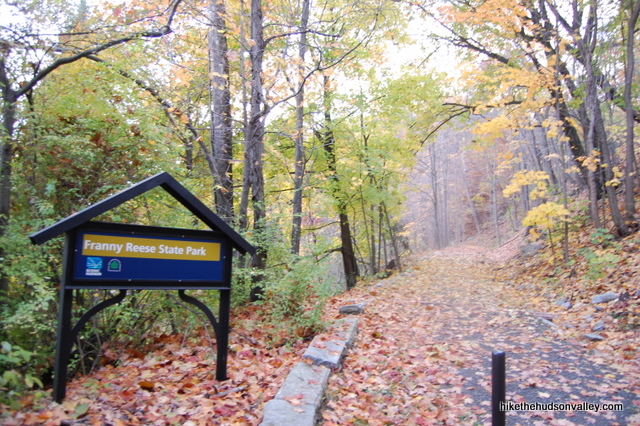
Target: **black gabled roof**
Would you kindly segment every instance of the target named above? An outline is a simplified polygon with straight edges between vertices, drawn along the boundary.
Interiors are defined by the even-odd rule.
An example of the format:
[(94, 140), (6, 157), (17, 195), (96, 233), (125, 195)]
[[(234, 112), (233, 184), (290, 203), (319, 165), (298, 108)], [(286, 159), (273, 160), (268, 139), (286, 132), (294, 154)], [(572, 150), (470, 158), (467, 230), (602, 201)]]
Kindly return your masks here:
[(122, 204), (159, 186), (165, 190), (197, 217), (213, 230), (223, 233), (230, 239), (234, 247), (243, 254), (247, 253), (255, 254), (256, 249), (225, 222), (198, 199), (166, 171), (155, 175), (101, 201), (62, 220), (31, 235), (30, 238), (33, 244), (42, 244), (57, 236), (69, 231)]

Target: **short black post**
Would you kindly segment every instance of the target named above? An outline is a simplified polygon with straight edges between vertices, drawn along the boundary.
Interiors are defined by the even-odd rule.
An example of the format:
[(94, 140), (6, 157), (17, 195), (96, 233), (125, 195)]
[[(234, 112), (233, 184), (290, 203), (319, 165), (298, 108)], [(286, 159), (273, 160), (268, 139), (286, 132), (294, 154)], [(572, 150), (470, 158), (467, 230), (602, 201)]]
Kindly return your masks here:
[(505, 355), (504, 351), (494, 351), (492, 354), (492, 426), (504, 426), (506, 423), (506, 412), (501, 410), (506, 398), (506, 378)]

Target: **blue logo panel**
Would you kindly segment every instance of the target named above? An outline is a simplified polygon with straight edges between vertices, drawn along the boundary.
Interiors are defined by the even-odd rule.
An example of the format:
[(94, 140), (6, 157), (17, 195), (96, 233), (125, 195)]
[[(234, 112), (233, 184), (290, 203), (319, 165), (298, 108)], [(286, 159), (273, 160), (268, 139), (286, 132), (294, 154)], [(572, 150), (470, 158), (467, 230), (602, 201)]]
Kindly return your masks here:
[(217, 238), (169, 238), (164, 236), (134, 235), (96, 231), (77, 232), (76, 251), (74, 262), (73, 277), (75, 281), (94, 282), (97, 287), (101, 281), (112, 283), (122, 282), (131, 285), (138, 283), (143, 287), (157, 283), (164, 286), (168, 283), (178, 283), (187, 284), (191, 282), (223, 283), (224, 277), (224, 251), (225, 241)]

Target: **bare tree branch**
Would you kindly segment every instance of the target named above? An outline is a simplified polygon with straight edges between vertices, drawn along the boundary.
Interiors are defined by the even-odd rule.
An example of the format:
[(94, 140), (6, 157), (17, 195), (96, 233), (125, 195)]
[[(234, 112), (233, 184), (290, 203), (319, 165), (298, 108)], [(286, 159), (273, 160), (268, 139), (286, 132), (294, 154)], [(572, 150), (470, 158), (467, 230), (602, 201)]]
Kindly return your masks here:
[(166, 35), (172, 32), (171, 25), (175, 16), (178, 7), (183, 0), (175, 0), (171, 8), (166, 24), (158, 29), (154, 30), (137, 32), (81, 51), (69, 56), (60, 58), (56, 60), (48, 66), (40, 71), (28, 82), (15, 92), (15, 98), (16, 100), (31, 90), (49, 74), (62, 66), (99, 53), (115, 46), (123, 44), (136, 39), (145, 38), (158, 38)]

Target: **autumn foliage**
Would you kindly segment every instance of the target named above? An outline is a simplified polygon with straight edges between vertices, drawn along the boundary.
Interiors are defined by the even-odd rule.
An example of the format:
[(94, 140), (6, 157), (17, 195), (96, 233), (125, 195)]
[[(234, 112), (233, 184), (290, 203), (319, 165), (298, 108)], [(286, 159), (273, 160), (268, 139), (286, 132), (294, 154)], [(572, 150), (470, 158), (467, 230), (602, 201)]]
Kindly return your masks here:
[[(0, 389), (3, 421), (11, 423), (174, 423), (259, 422), (261, 408), (312, 335), (319, 332), (341, 302), (368, 302), (356, 353), (333, 378), (323, 419), (328, 424), (380, 422), (421, 424), (486, 422), (486, 368), (476, 353), (504, 340), (498, 331), (515, 324), (509, 350), (523, 356), (533, 347), (556, 354), (552, 339), (571, 346), (570, 362), (610, 363), (615, 372), (580, 370), (577, 374), (621, 377), (621, 381), (550, 383), (563, 365), (538, 357), (539, 366), (517, 360), (514, 398), (542, 397), (559, 389), (573, 400), (637, 388), (638, 276), (637, 163), (638, 91), (637, 54), (640, 1), (514, 0), (317, 2), (243, 1), (80, 2), (0, 0), (0, 93), (3, 102), (0, 141)], [(96, 316), (77, 341), (69, 400), (58, 406), (49, 400), (63, 240), (34, 248), (27, 236), (159, 171), (168, 171), (260, 250), (254, 259), (234, 258), (233, 325), (228, 383), (211, 379), (214, 339), (171, 293), (140, 292)], [(98, 218), (110, 222), (198, 229), (202, 225), (164, 195), (152, 192)], [(88, 290), (74, 294), (74, 312), (78, 315), (108, 297), (108, 292)], [(591, 303), (592, 296), (614, 292), (616, 300), (603, 305)], [(536, 254), (520, 259), (517, 246), (531, 244)], [(543, 331), (529, 325), (540, 317), (553, 324)], [(581, 336), (602, 326), (600, 342)], [(208, 305), (216, 306), (216, 295), (200, 294)], [(637, 421), (603, 416), (588, 421)], [(536, 416), (525, 421), (571, 421)]]

